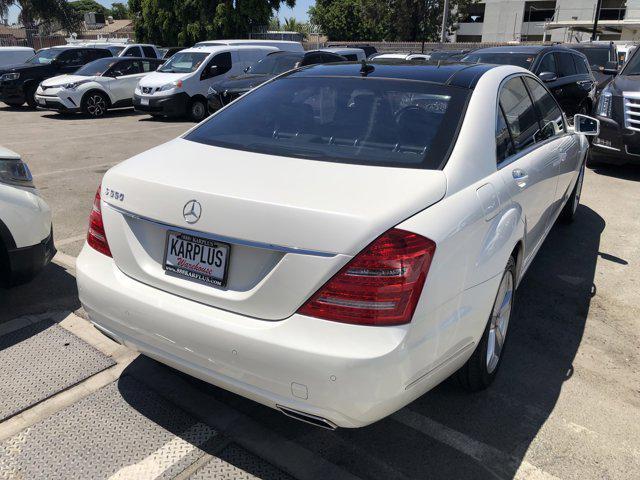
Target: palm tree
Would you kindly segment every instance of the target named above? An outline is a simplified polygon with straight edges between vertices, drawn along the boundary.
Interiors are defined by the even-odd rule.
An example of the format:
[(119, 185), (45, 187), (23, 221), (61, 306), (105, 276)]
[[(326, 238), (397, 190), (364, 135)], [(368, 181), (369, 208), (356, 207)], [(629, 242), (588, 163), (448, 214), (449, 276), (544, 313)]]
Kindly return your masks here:
[(300, 31), (298, 30), (301, 26), (301, 24), (293, 17), (287, 19), (286, 18), (283, 27), (284, 31)]

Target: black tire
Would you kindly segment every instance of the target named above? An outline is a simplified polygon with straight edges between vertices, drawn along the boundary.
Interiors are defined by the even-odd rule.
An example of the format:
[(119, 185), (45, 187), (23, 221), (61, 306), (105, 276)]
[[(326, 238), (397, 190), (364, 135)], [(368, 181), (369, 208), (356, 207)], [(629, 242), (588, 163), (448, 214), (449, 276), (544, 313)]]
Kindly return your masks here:
[(208, 108), (206, 102), (201, 99), (197, 98), (192, 100), (189, 106), (189, 118), (194, 122), (198, 123), (206, 118), (208, 114)]
[[(463, 388), (471, 392), (483, 390), (490, 386), (497, 374), (503, 358), (508, 334), (508, 326), (515, 298), (516, 266), (515, 259), (511, 256), (505, 268), (493, 307), (482, 337), (474, 352), (465, 364), (456, 374), (457, 379)], [(503, 340), (496, 361), (491, 355), (491, 361), (489, 357), (490, 346), (492, 334), (494, 348), (498, 340), (495, 333), (494, 319), (500, 318), (495, 316), (497, 306), (501, 305), (506, 299), (507, 290), (502, 294), (503, 282), (509, 282), (510, 276), (510, 286), (508, 313), (505, 306), (504, 312), (508, 314), (506, 318), (506, 324), (504, 328)]]
[(585, 165), (583, 164), (580, 170), (579, 174), (578, 179), (570, 196), (562, 210), (559, 217), (562, 222), (566, 224), (572, 223), (575, 217), (576, 212), (579, 205), (584, 178), (585, 172)]
[(36, 91), (37, 89), (37, 85), (29, 85), (25, 91), (25, 96), (26, 102), (29, 107), (34, 109), (37, 108), (37, 102), (35, 98)]
[(81, 106), (83, 113), (94, 118), (99, 118), (104, 116), (108, 110), (109, 105), (109, 101), (106, 95), (97, 91), (91, 91), (83, 97)]
[(19, 108), (23, 106), (24, 102), (19, 102), (21, 103), (15, 102), (5, 101), (6, 105), (7, 105), (11, 108)]

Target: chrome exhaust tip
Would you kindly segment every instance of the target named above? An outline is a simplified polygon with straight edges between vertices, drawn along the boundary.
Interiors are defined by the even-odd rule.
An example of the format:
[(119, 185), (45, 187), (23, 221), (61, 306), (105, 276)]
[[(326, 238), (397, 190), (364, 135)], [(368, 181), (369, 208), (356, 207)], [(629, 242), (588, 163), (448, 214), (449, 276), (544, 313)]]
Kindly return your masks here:
[(335, 430), (338, 428), (336, 424), (324, 418), (311, 414), (291, 409), (280, 405), (276, 405), (276, 408), (282, 412), (285, 415), (289, 417), (318, 427), (330, 430)]

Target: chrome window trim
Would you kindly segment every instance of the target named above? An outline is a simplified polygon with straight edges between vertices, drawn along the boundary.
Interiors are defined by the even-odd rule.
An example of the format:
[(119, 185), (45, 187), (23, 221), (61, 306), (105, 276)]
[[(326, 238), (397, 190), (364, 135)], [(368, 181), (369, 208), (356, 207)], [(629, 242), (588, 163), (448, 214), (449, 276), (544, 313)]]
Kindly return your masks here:
[(254, 248), (265, 249), (285, 253), (289, 253), (330, 258), (338, 255), (334, 253), (276, 245), (267, 243), (247, 240), (204, 232), (197, 230), (189, 229), (166, 223), (134, 213), (108, 203), (103, 200), (103, 204), (109, 208), (125, 216), (155, 224), (167, 229), (226, 243), (233, 245), (239, 245)]

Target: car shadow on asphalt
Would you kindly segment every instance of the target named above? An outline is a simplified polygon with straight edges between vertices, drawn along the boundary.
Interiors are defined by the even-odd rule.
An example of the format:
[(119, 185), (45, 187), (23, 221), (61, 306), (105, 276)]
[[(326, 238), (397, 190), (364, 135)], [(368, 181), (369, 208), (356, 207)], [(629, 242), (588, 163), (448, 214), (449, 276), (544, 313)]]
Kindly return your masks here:
[(42, 116), (44, 118), (56, 120), (69, 121), (67, 120), (85, 119), (98, 122), (108, 120), (115, 118), (124, 117), (140, 116), (144, 114), (136, 111), (132, 108), (123, 108), (125, 109), (109, 110), (104, 116), (95, 118), (80, 112), (60, 112), (52, 110)]
[(63, 267), (55, 263), (51, 263), (33, 279), (29, 283), (8, 289), (0, 289), (0, 324), (22, 316), (47, 312), (64, 311), (76, 311), (80, 306), (75, 277)]
[(620, 166), (612, 165), (599, 165), (591, 168), (597, 174), (632, 181), (640, 181), (640, 165), (625, 164)]
[[(362, 478), (386, 479), (397, 478), (513, 478), (520, 467), (527, 471), (537, 468), (524, 463), (524, 455), (554, 409), (564, 383), (570, 380), (574, 371), (574, 359), (582, 340), (591, 300), (596, 290), (594, 279), (604, 221), (596, 212), (581, 205), (571, 226), (558, 224), (553, 228), (518, 289), (504, 360), (496, 380), (488, 390), (473, 394), (466, 393), (452, 379), (445, 382), (393, 415), (365, 428), (328, 431), (292, 420), (273, 410), (175, 371), (141, 356), (123, 372), (137, 378), (150, 388), (241, 444), (254, 436), (233, 427), (239, 420), (228, 412), (238, 412), (260, 427), (261, 431), (287, 440)], [(145, 408), (132, 399), (131, 406), (144, 413)]]

